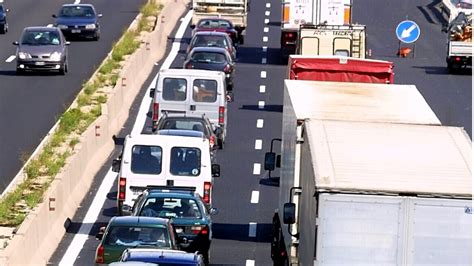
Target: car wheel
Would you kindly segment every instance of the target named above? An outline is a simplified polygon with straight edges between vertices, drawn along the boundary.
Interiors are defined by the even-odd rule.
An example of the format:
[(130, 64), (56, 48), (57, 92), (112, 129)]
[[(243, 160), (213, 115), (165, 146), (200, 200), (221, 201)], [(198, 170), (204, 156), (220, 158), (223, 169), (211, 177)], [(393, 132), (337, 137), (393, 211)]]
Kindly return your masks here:
[(61, 75), (65, 75), (66, 71), (67, 73), (66, 69), (66, 65), (62, 65), (64, 66), (59, 69), (59, 74)]
[(209, 265), (210, 261), (210, 250), (208, 250), (202, 254), (205, 265)]
[(224, 147), (224, 142), (222, 138), (219, 138), (217, 141), (218, 147), (221, 151)]
[(16, 75), (23, 75), (25, 72), (23, 69), (17, 68), (16, 71)]
[(7, 26), (5, 25), (3, 25), (0, 30), (0, 34), (5, 34), (7, 31)]

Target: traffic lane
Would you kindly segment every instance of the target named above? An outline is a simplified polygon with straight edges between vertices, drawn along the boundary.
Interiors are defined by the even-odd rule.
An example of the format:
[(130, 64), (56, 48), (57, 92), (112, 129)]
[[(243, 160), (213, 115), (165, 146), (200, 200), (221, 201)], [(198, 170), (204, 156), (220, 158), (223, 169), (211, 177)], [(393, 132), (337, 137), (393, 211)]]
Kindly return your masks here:
[[(9, 126), (4, 128), (0, 134), (0, 144), (8, 153), (0, 154), (0, 190), (4, 190), (21, 167), (24, 161), (54, 124), (57, 119), (72, 102), (81, 88), (82, 83), (91, 76), (95, 69), (106, 56), (114, 41), (120, 37), (123, 31), (130, 23), (138, 13), (139, 5), (145, 0), (132, 2), (124, 0), (115, 1), (116, 8), (107, 11), (107, 1), (95, 1), (96, 6), (105, 13), (101, 23), (104, 27), (101, 40), (97, 42), (73, 42), (69, 48), (69, 62), (70, 72), (63, 76), (51, 74), (31, 74), (23, 76), (16, 76), (14, 72), (16, 65), (15, 61), (8, 63), (2, 61), (0, 73), (1, 82), (0, 93), (0, 123)], [(51, 14), (57, 11), (58, 6), (44, 12), (48, 13), (50, 18)], [(15, 49), (11, 44), (7, 50), (14, 54)], [(41, 22), (47, 24), (47, 20)]]
[[(368, 47), (372, 49), (372, 58), (392, 61), (395, 65), (395, 83), (402, 84), (412, 84), (416, 85), (432, 109), (444, 125), (464, 127), (472, 139), (472, 76), (470, 70), (457, 74), (448, 74), (445, 61), (446, 51), (446, 34), (441, 31), (442, 25), (445, 21), (432, 1), (421, 1), (414, 5), (412, 1), (383, 2), (377, 1), (363, 0), (355, 5), (353, 11), (355, 21), (366, 24), (368, 35), (367, 39)], [(407, 17), (418, 24), (421, 30), (421, 34), (415, 46), (403, 45), (415, 49), (411, 52), (415, 57), (397, 58), (398, 40), (395, 33), (396, 26)], [(378, 16), (366, 16), (367, 12), (374, 14), (381, 14)]]

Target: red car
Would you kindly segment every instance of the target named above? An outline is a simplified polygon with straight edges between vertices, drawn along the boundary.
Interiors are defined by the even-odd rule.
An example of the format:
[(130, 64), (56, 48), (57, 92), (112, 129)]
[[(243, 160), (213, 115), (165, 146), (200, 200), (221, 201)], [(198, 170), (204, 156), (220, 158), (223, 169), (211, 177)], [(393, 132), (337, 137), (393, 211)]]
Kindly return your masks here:
[(236, 29), (230, 20), (219, 18), (205, 18), (198, 21), (197, 25), (191, 25), (191, 28), (193, 28), (192, 34), (202, 31), (215, 31), (224, 32), (228, 34), (231, 38), (234, 44), (235, 45), (239, 44), (243, 44), (243, 39), (242, 30)]

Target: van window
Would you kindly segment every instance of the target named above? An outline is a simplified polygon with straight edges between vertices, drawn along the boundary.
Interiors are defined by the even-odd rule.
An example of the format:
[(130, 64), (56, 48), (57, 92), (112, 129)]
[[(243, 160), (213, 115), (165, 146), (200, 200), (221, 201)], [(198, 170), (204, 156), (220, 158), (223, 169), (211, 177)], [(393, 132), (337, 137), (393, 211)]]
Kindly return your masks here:
[(185, 101), (186, 99), (186, 94), (187, 88), (186, 81), (185, 79), (175, 78), (165, 78), (163, 81), (163, 91), (162, 96), (164, 100), (175, 101)]
[(199, 79), (195, 79), (193, 83), (193, 100), (196, 102), (215, 102), (217, 98), (217, 81), (213, 80)]
[(171, 150), (170, 168), (170, 172), (172, 175), (183, 176), (198, 176), (200, 173), (201, 153), (200, 149), (196, 148), (184, 147), (173, 147)]
[(157, 146), (134, 145), (132, 149), (131, 169), (133, 173), (142, 174), (160, 174), (161, 172), (162, 151), (161, 147)]

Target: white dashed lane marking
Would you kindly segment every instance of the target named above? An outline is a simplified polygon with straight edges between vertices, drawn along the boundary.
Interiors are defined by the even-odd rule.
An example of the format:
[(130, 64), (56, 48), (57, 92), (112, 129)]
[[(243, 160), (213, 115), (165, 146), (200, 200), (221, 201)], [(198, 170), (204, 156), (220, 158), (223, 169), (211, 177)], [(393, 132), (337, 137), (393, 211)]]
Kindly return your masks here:
[(254, 163), (253, 166), (253, 174), (256, 175), (260, 175), (261, 171), (261, 164), (259, 163)]
[(265, 16), (269, 16), (270, 15), (270, 11), (265, 11)]
[(264, 85), (260, 85), (259, 90), (260, 93), (265, 93), (266, 91), (266, 86)]
[(256, 139), (255, 144), (255, 150), (261, 150), (262, 148), (262, 140), (260, 139)]
[(8, 63), (13, 61), (16, 57), (15, 55), (12, 55), (6, 59), (5, 62), (9, 62)]
[(271, 3), (266, 3), (266, 8), (270, 8), (271, 7)]
[(264, 79), (265, 78), (267, 77), (267, 72), (265, 71), (261, 71), (260, 77)]
[(251, 198), (251, 203), (254, 204), (258, 204), (259, 200), (259, 191), (252, 191)]
[(257, 119), (257, 122), (256, 127), (259, 128), (263, 128), (264, 122), (264, 120), (262, 119)]
[(256, 237), (256, 231), (257, 223), (253, 222), (250, 222), (249, 225), (249, 237)]
[(270, 23), (269, 22), (269, 19), (265, 19), (264, 22), (266, 24)]
[(269, 32), (269, 28), (268, 27), (264, 27), (264, 32), (267, 33)]
[(253, 260), (246, 260), (246, 262), (245, 266), (255, 266), (255, 261)]
[(264, 36), (262, 40), (264, 41), (262, 42), (268, 42), (268, 37), (266, 36)]
[(262, 58), (262, 64), (267, 64), (267, 58)]
[(259, 101), (258, 104), (258, 108), (260, 109), (264, 109), (265, 107), (265, 102), (263, 101)]
[(262, 52), (267, 52), (268, 48), (267, 46), (263, 46), (262, 48)]
[(75, 0), (74, 4), (80, 4), (81, 1), (79, 0)]

